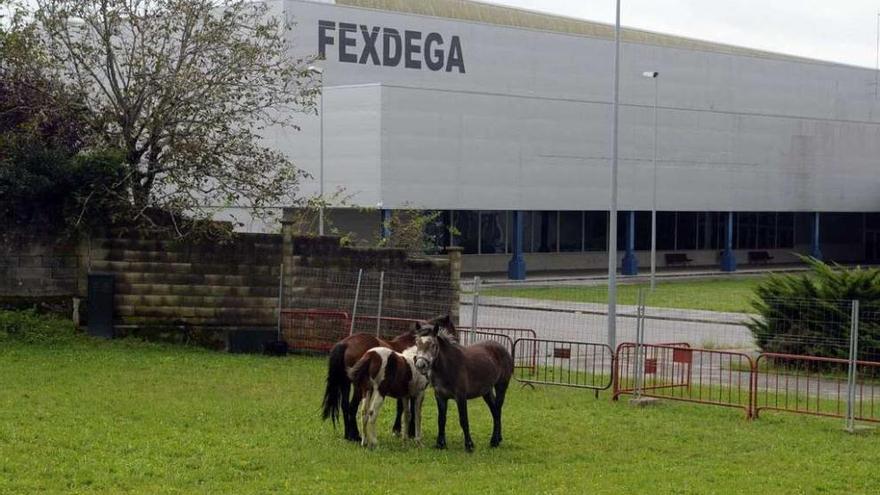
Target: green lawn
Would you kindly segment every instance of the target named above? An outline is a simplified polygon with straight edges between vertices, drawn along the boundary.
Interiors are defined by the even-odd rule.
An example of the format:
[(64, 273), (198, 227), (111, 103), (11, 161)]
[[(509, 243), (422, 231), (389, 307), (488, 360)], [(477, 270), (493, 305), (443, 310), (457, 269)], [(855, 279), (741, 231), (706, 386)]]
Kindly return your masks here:
[[(762, 276), (751, 278), (732, 278), (658, 282), (654, 292), (646, 294), (646, 305), (654, 307), (697, 309), (730, 312), (752, 312), (750, 304), (754, 288), (763, 280)], [(607, 286), (557, 286), (535, 287), (526, 286), (512, 287), (485, 288), (481, 290), (481, 295), (579, 302), (607, 302)], [(647, 285), (624, 284), (618, 286), (618, 304), (635, 305), (639, 288), (650, 291)]]
[(505, 441), (500, 449), (489, 449), (490, 418), (482, 401), (471, 401), (471, 424), (478, 451), (466, 455), (453, 406), (448, 427), (449, 451), (430, 449), (436, 430), (436, 408), (426, 401), (424, 448), (405, 445), (389, 434), (394, 404), (388, 403), (382, 413), (379, 448), (371, 453), (341, 439), (341, 433), (319, 419), (325, 361), (321, 358), (240, 356), (126, 341), (109, 343), (79, 340), (51, 347), (0, 342), (0, 493), (305, 493), (445, 493), (875, 493), (880, 481), (878, 435), (852, 436), (842, 432), (840, 420), (765, 413), (759, 421), (747, 422), (739, 410), (670, 402), (655, 408), (637, 409), (582, 390), (550, 387), (527, 388), (511, 387), (505, 411)]

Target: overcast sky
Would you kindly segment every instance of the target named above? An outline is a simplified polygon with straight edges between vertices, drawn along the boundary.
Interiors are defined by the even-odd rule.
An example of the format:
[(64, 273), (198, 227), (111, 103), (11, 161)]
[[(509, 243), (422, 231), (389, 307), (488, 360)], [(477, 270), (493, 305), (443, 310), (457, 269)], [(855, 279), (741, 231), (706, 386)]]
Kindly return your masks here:
[[(873, 68), (875, 67), (877, 38), (877, 14), (880, 9), (880, 0), (621, 0), (621, 22), (625, 26), (718, 42)], [(489, 2), (584, 19), (614, 23), (615, 0), (483, 0)]]

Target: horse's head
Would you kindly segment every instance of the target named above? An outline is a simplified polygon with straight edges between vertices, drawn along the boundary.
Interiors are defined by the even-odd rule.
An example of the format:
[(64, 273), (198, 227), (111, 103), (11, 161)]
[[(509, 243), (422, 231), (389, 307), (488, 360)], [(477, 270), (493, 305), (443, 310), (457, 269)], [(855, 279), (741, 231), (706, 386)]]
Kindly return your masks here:
[(432, 325), (417, 325), (415, 342), (416, 348), (414, 359), (414, 363), (418, 371), (424, 375), (428, 374), (439, 352), (439, 348), (438, 335), (440, 330), (440, 326), (437, 322)]

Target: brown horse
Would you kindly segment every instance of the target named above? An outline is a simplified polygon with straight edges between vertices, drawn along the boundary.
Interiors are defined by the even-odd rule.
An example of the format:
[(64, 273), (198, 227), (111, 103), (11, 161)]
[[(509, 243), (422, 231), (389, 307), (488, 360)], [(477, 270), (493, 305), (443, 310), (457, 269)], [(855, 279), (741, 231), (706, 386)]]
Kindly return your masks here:
[[(415, 330), (410, 330), (389, 341), (383, 340), (371, 334), (359, 333), (347, 337), (334, 345), (330, 352), (326, 385), (323, 403), (322, 419), (331, 419), (335, 426), (341, 408), (345, 433), (345, 439), (355, 441), (362, 441), (358, 430), (356, 416), (362, 396), (357, 388), (350, 399), (351, 382), (346, 371), (351, 367), (369, 350), (376, 347), (382, 347), (401, 352), (415, 344)], [(402, 404), (399, 400), (393, 431), (399, 432), (401, 427)]]
[(493, 418), (493, 431), (490, 443), (495, 448), (502, 442), (501, 425), (501, 414), (507, 388), (513, 373), (514, 364), (511, 355), (503, 345), (494, 341), (482, 341), (466, 347), (459, 345), (447, 331), (441, 331), (438, 323), (432, 328), (420, 332), (416, 340), (415, 366), (420, 372), (430, 377), (438, 407), (438, 433), (436, 446), (441, 449), (446, 447), (445, 427), (448, 401), (451, 397), (457, 402), (460, 424), (464, 434), (465, 450), (473, 452), (474, 445), (470, 434), (467, 410), (467, 400), (483, 396)]
[[(415, 370), (413, 359), (415, 348), (411, 347), (401, 354), (384, 347), (376, 347), (366, 352), (348, 371), (348, 375), (357, 393), (364, 397), (363, 426), (363, 437), (362, 445), (373, 449), (377, 444), (376, 422), (385, 397), (390, 396), (403, 401), (403, 423), (409, 426), (411, 419), (414, 427), (412, 436), (418, 444), (421, 440), (421, 410), (425, 390), (428, 384), (428, 378)], [(404, 439), (408, 439), (409, 428), (403, 428), (402, 435)]]
[[(369, 350), (375, 347), (385, 347), (400, 353), (415, 345), (415, 333), (421, 329), (430, 329), (432, 325), (438, 324), (455, 334), (455, 327), (448, 315), (423, 322), (414, 323), (414, 328), (389, 341), (381, 339), (372, 334), (360, 333), (349, 336), (334, 345), (330, 352), (327, 381), (323, 403), (323, 419), (332, 419), (334, 426), (337, 422), (340, 408), (342, 412), (346, 440), (361, 441), (357, 426), (356, 416), (362, 397), (356, 389), (350, 398), (351, 383), (347, 375), (347, 370), (352, 366)], [(398, 400), (396, 416), (392, 432), (399, 433), (401, 429), (402, 402)], [(413, 435), (413, 424), (408, 424), (409, 431)]]

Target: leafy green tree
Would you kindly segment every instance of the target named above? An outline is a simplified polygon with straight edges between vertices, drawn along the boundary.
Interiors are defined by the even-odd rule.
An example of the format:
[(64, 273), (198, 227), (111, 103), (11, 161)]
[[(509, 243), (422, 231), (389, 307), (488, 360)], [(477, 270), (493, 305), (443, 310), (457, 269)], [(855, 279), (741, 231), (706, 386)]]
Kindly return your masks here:
[(319, 87), (308, 67), (312, 59), (292, 58), (288, 40), (291, 24), (271, 11), (270, 4), (245, 0), (33, 0), (15, 20), (20, 32), (40, 33), (30, 38), (37, 46), (35, 64), (50, 80), (62, 81), (70, 93), (77, 96), (77, 116), (83, 119), (82, 145), (87, 148), (120, 150), (124, 166), (123, 185), (131, 207), (131, 220), (160, 228), (169, 213), (178, 234), (185, 235), (175, 217), (208, 218), (218, 206), (247, 206), (258, 217), (270, 215), (274, 206), (297, 204), (297, 185), (304, 175), (283, 154), (264, 145), (262, 131), (271, 126), (294, 128), (297, 113), (313, 112)]
[(24, 12), (7, 1), (0, 1), (0, 11), (9, 14), (0, 24), (0, 220), (7, 228), (2, 231), (6, 234), (14, 234), (13, 230), (30, 232), (41, 230), (71, 234), (101, 222), (107, 222), (124, 211), (126, 202), (120, 195), (122, 156), (118, 153), (99, 149), (84, 150), (88, 132), (80, 97), (46, 69), (46, 57), (33, 24), (24, 23)]

